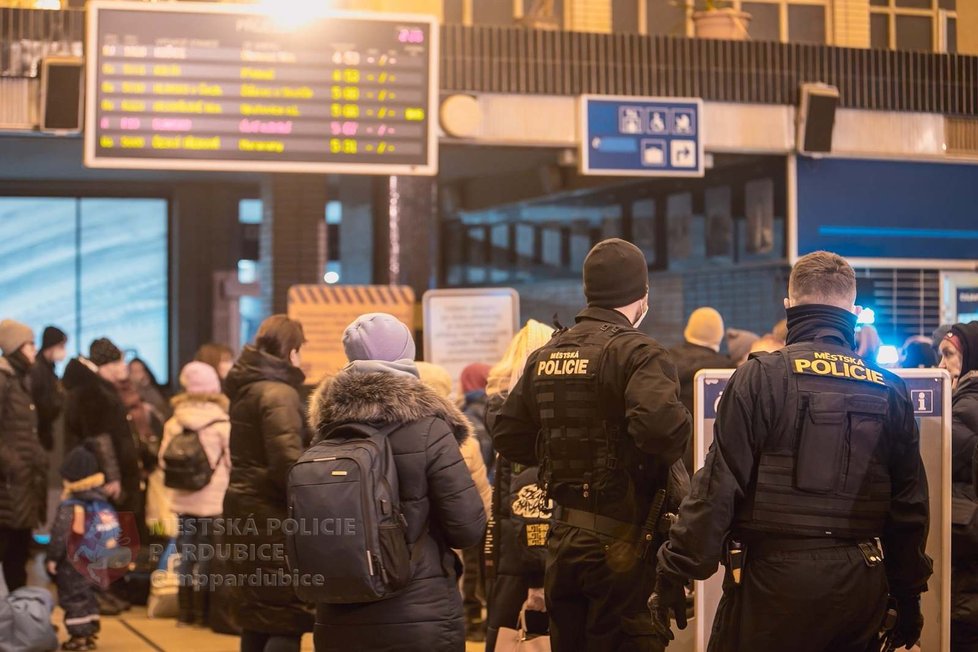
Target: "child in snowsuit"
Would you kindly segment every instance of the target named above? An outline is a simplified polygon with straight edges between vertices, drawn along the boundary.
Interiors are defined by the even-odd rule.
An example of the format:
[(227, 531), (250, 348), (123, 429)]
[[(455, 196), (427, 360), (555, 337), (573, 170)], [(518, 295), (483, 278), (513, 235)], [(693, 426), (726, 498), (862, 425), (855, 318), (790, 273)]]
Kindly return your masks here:
[[(47, 571), (56, 578), (59, 603), (65, 613), (65, 623), (70, 639), (63, 644), (62, 649), (71, 651), (96, 649), (95, 639), (100, 627), (99, 608), (96, 596), (101, 578), (99, 574), (109, 559), (124, 550), (117, 550), (119, 525), (114, 509), (109, 505), (104, 491), (105, 477), (99, 470), (97, 460), (93, 453), (83, 446), (78, 446), (67, 455), (61, 469), (64, 487), (63, 498), (52, 527), (51, 539), (47, 553)], [(88, 568), (88, 574), (78, 568)]]

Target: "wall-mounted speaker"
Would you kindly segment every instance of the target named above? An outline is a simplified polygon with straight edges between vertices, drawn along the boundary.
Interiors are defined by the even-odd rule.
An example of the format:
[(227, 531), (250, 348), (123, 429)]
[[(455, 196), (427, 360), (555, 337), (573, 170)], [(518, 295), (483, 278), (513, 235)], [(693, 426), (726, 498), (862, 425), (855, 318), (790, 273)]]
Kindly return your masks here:
[(801, 153), (811, 154), (827, 153), (831, 151), (836, 109), (840, 98), (839, 90), (835, 87), (820, 83), (804, 83), (802, 87), (797, 123), (797, 150)]
[(63, 133), (77, 132), (81, 130), (82, 122), (82, 109), (84, 66), (83, 59), (76, 57), (47, 57), (41, 61), (40, 123), (39, 127), (42, 132)]

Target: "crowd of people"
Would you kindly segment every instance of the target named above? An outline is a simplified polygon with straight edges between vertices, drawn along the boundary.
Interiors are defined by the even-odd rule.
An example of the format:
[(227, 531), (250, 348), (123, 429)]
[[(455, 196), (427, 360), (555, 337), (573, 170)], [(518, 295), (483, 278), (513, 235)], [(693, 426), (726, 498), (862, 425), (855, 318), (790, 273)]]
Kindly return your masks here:
[[(637, 330), (649, 307), (648, 269), (633, 246), (610, 240), (591, 251), (583, 274), (588, 305), (570, 329), (530, 320), (514, 337), (501, 360), (474, 362), (455, 379), (442, 367), (417, 361), (413, 332), (389, 314), (366, 314), (349, 326), (342, 339), (349, 365), (311, 389), (300, 367), (305, 335), (302, 324), (282, 314), (269, 317), (240, 355), (219, 344), (206, 344), (180, 372), (178, 394), (158, 382), (144, 360), (131, 359), (111, 340), (99, 337), (58, 376), (56, 367), (67, 358), (67, 334), (52, 326), (44, 330), (39, 345), (30, 327), (8, 319), (0, 323), (0, 556), (5, 582), (12, 595), (26, 585), (33, 530), (51, 527), (45, 562), (64, 612), (64, 650), (95, 650), (101, 616), (119, 613), (147, 597), (131, 572), (147, 562), (145, 543), (174, 540), (179, 557), (176, 623), (237, 634), (242, 652), (296, 652), (305, 633), (313, 633), (317, 650), (463, 650), (465, 640), (482, 642), (493, 652), (516, 631), (551, 636), (554, 650), (660, 650), (670, 639), (669, 615), (682, 622), (687, 582), (718, 561), (720, 543), (700, 528), (717, 507), (745, 490), (757, 442), (718, 461), (716, 451), (689, 491), (694, 378), (701, 369), (741, 368), (731, 394), (755, 391), (785, 355), (804, 356), (804, 346), (837, 347), (874, 370), (881, 340), (872, 325), (858, 326), (845, 297), (828, 308), (799, 290), (786, 305), (789, 317), (764, 335), (726, 327), (721, 313), (707, 306), (691, 311), (681, 344), (668, 351)], [(265, 526), (291, 519), (290, 470), (309, 447), (337, 436), (351, 422), (382, 429), (391, 448), (410, 575), (388, 599), (359, 603), (305, 602), (288, 583), (271, 580), (295, 572), (297, 554), (260, 555), (260, 549), (287, 551), (292, 544), (286, 528)], [(947, 368), (953, 387), (953, 468), (952, 631), (954, 651), (978, 649), (978, 322), (942, 327), (931, 337), (913, 336), (901, 348), (901, 366)], [(663, 544), (657, 571), (655, 551), (633, 554), (659, 490), (680, 521), (671, 531), (651, 522), (647, 538)], [(62, 499), (55, 513), (47, 515), (47, 476), (58, 434), (63, 432)], [(728, 424), (745, 417), (727, 397), (719, 412)], [(262, 580), (214, 589), (217, 574)], [(900, 599), (919, 598), (920, 577), (915, 576)], [(902, 643), (915, 643), (913, 627), (904, 624)], [(198, 554), (224, 548), (249, 554)], [(718, 498), (723, 482), (741, 483)], [(743, 426), (754, 436), (767, 426)], [(883, 548), (903, 546), (883, 537)]]

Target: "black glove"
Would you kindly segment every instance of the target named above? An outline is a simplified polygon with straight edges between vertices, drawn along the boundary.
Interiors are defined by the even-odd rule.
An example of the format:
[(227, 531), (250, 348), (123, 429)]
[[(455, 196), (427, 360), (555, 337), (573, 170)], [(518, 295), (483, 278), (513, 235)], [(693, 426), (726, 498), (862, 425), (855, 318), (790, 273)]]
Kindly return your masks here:
[(686, 606), (686, 597), (684, 584), (676, 579), (664, 574), (658, 574), (654, 591), (650, 597), (648, 603), (655, 635), (665, 646), (675, 638), (670, 626), (670, 614), (675, 619), (679, 629), (683, 630), (687, 627)]
[(906, 596), (894, 597), (897, 607), (897, 620), (893, 630), (892, 645), (893, 649), (910, 649), (919, 641), (923, 625), (923, 618), (920, 605), (920, 594)]

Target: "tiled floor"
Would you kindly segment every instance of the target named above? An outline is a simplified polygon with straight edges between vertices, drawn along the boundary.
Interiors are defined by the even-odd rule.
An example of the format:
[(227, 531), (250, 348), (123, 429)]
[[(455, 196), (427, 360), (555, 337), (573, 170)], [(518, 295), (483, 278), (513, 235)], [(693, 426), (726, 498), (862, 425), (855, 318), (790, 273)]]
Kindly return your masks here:
[[(173, 619), (148, 619), (145, 607), (135, 607), (130, 611), (117, 617), (103, 617), (98, 643), (98, 650), (102, 652), (239, 652), (239, 638), (217, 634), (210, 631), (196, 628), (177, 628)], [(306, 635), (303, 640), (303, 652), (313, 652), (312, 635)], [(469, 643), (465, 652), (484, 652), (484, 644)], [(60, 609), (55, 612), (53, 622), (61, 627), (63, 619)]]

